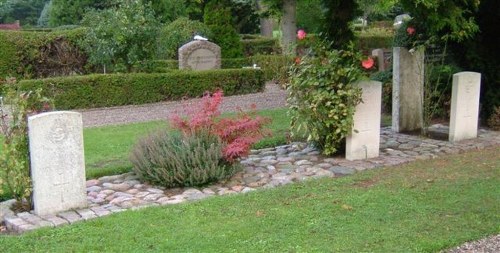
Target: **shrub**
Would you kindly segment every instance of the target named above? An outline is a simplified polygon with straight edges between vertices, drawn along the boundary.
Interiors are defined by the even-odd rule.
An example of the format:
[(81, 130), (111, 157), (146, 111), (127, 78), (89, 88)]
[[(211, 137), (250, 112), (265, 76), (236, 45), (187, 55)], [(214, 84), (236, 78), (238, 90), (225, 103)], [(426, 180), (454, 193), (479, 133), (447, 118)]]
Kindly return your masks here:
[(116, 72), (130, 72), (133, 67), (152, 57), (156, 46), (154, 42), (157, 32), (157, 22), (150, 4), (143, 4), (142, 1), (128, 0), (122, 1), (115, 7), (108, 9), (98, 11), (94, 10), (87, 12), (82, 20), (82, 24), (88, 27), (87, 34), (79, 42), (81, 46), (87, 53), (92, 64), (103, 67), (103, 72), (106, 73), (106, 68), (113, 67)]
[(167, 73), (153, 73), (109, 74), (105, 75), (99, 74), (81, 76), (63, 77), (20, 81), (18, 84), (21, 89), (32, 89), (43, 88), (43, 95), (53, 98), (58, 109), (80, 109), (150, 103), (165, 101), (176, 100), (187, 97), (200, 97), (205, 91), (225, 90), (228, 95), (255, 93), (264, 89), (264, 81), (262, 71), (250, 69), (234, 69), (230, 70), (188, 71), (174, 71)]
[(239, 112), (236, 118), (229, 118), (219, 119), (220, 114), (219, 107), (223, 100), (222, 91), (219, 90), (211, 96), (208, 94), (204, 96), (202, 103), (187, 112), (187, 117), (181, 117), (178, 115), (173, 115), (171, 120), (175, 129), (179, 129), (185, 135), (197, 135), (208, 131), (208, 133), (219, 137), (222, 141), (224, 145), (223, 152), (223, 156), (225, 160), (231, 163), (240, 157), (248, 155), (251, 145), (258, 141), (264, 134), (261, 129), (269, 120), (255, 115), (255, 112), (249, 114), (242, 111)]
[(494, 111), (493, 112), (488, 120), (488, 126), (492, 129), (496, 131), (500, 131), (500, 107), (495, 107)]
[(304, 57), (293, 70), (290, 84), (288, 88), (289, 93), (288, 102), (290, 106), (289, 111), (292, 122), (292, 130), (296, 133), (302, 130), (307, 132), (309, 141), (322, 150), (323, 154), (330, 155), (338, 151), (346, 136), (351, 133), (353, 122), (353, 115), (355, 111), (355, 106), (361, 101), (361, 91), (353, 85), (365, 75), (361, 68), (361, 55), (353, 50), (352, 43), (348, 49), (328, 51), (320, 48), (315, 50), (316, 57)]
[(77, 46), (76, 41), (85, 35), (85, 28), (77, 28), (79, 29), (49, 32), (0, 31), (0, 80), (9, 76), (20, 78), (42, 78), (52, 76), (68, 75), (86, 73), (85, 67), (87, 63), (87, 58), (81, 49)]
[(281, 54), (281, 50), (278, 38), (272, 38), (264, 37), (257, 35), (243, 35), (241, 42), (243, 46), (244, 55), (248, 57), (249, 56), (258, 55)]
[(373, 28), (356, 33), (356, 48), (360, 50), (371, 54), (371, 50), (378, 48), (391, 48), (394, 36), (394, 33), (389, 29)]
[(41, 96), (41, 90), (24, 92), (11, 88), (11, 82), (6, 90), (6, 99), (10, 106), (9, 111), (11, 116), (9, 117), (4, 107), (0, 107), (0, 130), (4, 137), (0, 157), (0, 195), (9, 194), (20, 203), (26, 203), (24, 207), (29, 209), (31, 206), (31, 196), (32, 188), (30, 174), (30, 167), (28, 141), (27, 116), (45, 110), (49, 110), (51, 107), (49, 100)]
[(135, 146), (131, 154), (130, 159), (134, 166), (133, 171), (143, 179), (154, 184), (161, 185), (167, 187), (192, 186), (197, 186), (220, 180), (229, 177), (235, 173), (238, 167), (224, 162), (222, 155), (222, 142), (214, 135), (200, 133), (196, 135), (184, 135), (177, 133), (172, 133), (167, 130), (162, 130), (158, 132), (140, 140)]
[(212, 33), (208, 27), (204, 24), (198, 21), (189, 20), (187, 17), (182, 17), (169, 24), (165, 26), (160, 29), (156, 43), (157, 43), (156, 58), (159, 59), (178, 59), (178, 48), (185, 44), (193, 39), (194, 35), (200, 35), (207, 38), (212, 39), (213, 37)]
[(384, 71), (375, 72), (370, 78), (373, 80), (378, 81), (382, 83), (382, 108), (383, 112), (387, 113), (391, 113), (392, 111), (392, 67), (391, 69)]
[(251, 146), (263, 136), (262, 126), (267, 123), (267, 119), (241, 112), (234, 118), (228, 118), (220, 119), (219, 107), (223, 98), (221, 90), (212, 95), (205, 95), (201, 103), (188, 110), (186, 118), (176, 114), (171, 119), (173, 128), (180, 131), (180, 133), (170, 133), (166, 129), (142, 139), (136, 146), (131, 155), (131, 160), (134, 165), (134, 171), (144, 179), (153, 183), (169, 187), (184, 186), (196, 186), (219, 180), (233, 175), (238, 167), (235, 163), (237, 159), (248, 154)]
[(243, 56), (243, 49), (239, 35), (234, 27), (230, 8), (228, 7), (229, 1), (225, 0), (212, 0), (205, 5), (204, 22), (210, 29), (213, 33), (213, 41), (221, 47), (221, 53), (223, 58), (235, 58)]

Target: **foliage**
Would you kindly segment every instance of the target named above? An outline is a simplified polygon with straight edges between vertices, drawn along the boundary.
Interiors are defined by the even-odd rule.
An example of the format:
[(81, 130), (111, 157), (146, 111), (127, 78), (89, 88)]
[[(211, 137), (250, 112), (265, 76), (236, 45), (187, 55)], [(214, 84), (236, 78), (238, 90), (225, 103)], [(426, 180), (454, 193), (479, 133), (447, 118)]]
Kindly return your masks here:
[(46, 0), (6, 0), (4, 1), (0, 1), (0, 23), (12, 23), (17, 20), (19, 20), (22, 26), (36, 26), (38, 18), (41, 12), (45, 5)]
[(106, 73), (106, 66), (113, 66), (116, 71), (124, 70), (130, 72), (133, 67), (152, 57), (156, 46), (155, 40), (157, 32), (157, 23), (150, 5), (145, 5), (139, 0), (124, 0), (117, 7), (99, 11), (90, 11), (85, 14), (82, 24), (88, 27), (86, 36), (80, 41), (80, 45), (84, 48), (89, 57), (89, 61), (93, 64), (103, 66), (104, 73)]
[(488, 121), (488, 126), (492, 129), (496, 131), (500, 131), (500, 107), (495, 107), (495, 108), (493, 112), (489, 118)]
[(462, 70), (455, 65), (445, 64), (444, 62), (436, 63), (427, 62), (425, 65), (424, 101), (424, 126), (430, 126), (432, 120), (438, 118), (449, 119), (449, 112), (451, 104), (452, 82), (453, 74), (460, 72)]
[(10, 86), (14, 83), (10, 82), (5, 94), (6, 101), (10, 106), (8, 113), (3, 104), (0, 108), (0, 129), (3, 137), (2, 151), (0, 155), (0, 195), (2, 195), (2, 190), (5, 189), (20, 203), (26, 202), (28, 209), (31, 205), (31, 195), (32, 189), (30, 175), (30, 167), (28, 141), (27, 116), (42, 111), (51, 109), (50, 101), (41, 95), (41, 89), (34, 92), (23, 92), (16, 90)]
[[(278, 55), (259, 55), (261, 54), (243, 58), (221, 58), (221, 64), (223, 69), (239, 69), (243, 67), (250, 67), (255, 64), (260, 67), (263, 73), (263, 79), (267, 81), (269, 80), (273, 80), (281, 84), (284, 84), (288, 82), (288, 72), (289, 68), (293, 63), (293, 58), (288, 56)], [(174, 60), (155, 60), (152, 65), (152, 69), (148, 70), (150, 72), (170, 72), (178, 69), (178, 61)]]
[(84, 73), (87, 59), (82, 50), (76, 45), (76, 41), (85, 35), (85, 30), (81, 28), (79, 29), (49, 32), (37, 32), (3, 31), (0, 32), (0, 62), (5, 64), (0, 64), (0, 79), (10, 76), (21, 78), (41, 78), (50, 76), (78, 74)]
[(500, 36), (498, 36), (498, 20), (500, 20), (500, 1), (494, 0), (480, 0), (479, 10), (474, 15), (474, 19), (476, 20), (481, 32), (477, 33), (471, 38), (465, 41), (456, 43), (454, 42), (450, 43), (450, 51), (458, 65), (465, 70), (479, 72), (482, 78), (481, 83), (481, 117), (483, 120), (494, 116), (495, 107), (500, 107), (500, 71), (500, 46)]
[(417, 26), (415, 22), (412, 18), (411, 20), (404, 21), (401, 25), (396, 31), (394, 36), (393, 47), (404, 47), (410, 49), (424, 44), (428, 46), (429, 41), (426, 41), (427, 32), (425, 31), (425, 27)]
[(478, 31), (478, 27), (473, 18), (473, 14), (478, 8), (480, 1), (474, 0), (421, 0), (417, 1), (409, 0), (399, 0), (405, 10), (409, 11), (412, 18), (412, 22), (415, 28), (419, 30), (425, 31), (424, 40), (429, 42), (440, 41), (462, 41), (471, 38)]
[(281, 54), (281, 49), (277, 38), (272, 38), (264, 37), (256, 35), (244, 35), (241, 41), (243, 46), (244, 55), (248, 57), (259, 54), (265, 55), (270, 54)]
[(235, 173), (238, 167), (224, 162), (222, 155), (222, 143), (216, 136), (208, 134), (187, 135), (173, 134), (167, 130), (163, 129), (140, 140), (134, 148), (130, 156), (130, 160), (134, 166), (133, 171), (143, 179), (154, 184), (169, 187), (198, 186), (217, 181), (229, 177)]
[(40, 27), (48, 27), (49, 23), (49, 16), (52, 9), (52, 0), (48, 0), (50, 1), (46, 2), (41, 12), (37, 21), (37, 26)]
[(221, 47), (221, 54), (223, 58), (234, 58), (243, 56), (243, 49), (239, 35), (236, 30), (232, 21), (231, 10), (227, 5), (229, 0), (211, 0), (205, 7), (204, 22), (213, 33), (213, 41)]
[(200, 35), (211, 40), (215, 37), (208, 26), (198, 21), (189, 20), (187, 17), (182, 17), (167, 25), (162, 27), (159, 32), (157, 39), (157, 46), (156, 59), (178, 59), (178, 48), (184, 44), (192, 40), (195, 35)]
[(100, 74), (80, 76), (63, 77), (33, 80), (21, 80), (18, 85), (23, 89), (32, 89), (43, 88), (43, 94), (54, 99), (57, 109), (80, 109), (150, 103), (180, 99), (186, 97), (199, 97), (206, 91), (214, 91), (218, 89), (224, 89), (227, 95), (254, 93), (264, 89), (263, 73), (259, 70), (247, 69), (234, 69), (230, 70), (188, 71), (175, 71), (168, 73), (156, 73), (152, 74), (142, 73), (98, 75)]
[(373, 73), (370, 77), (371, 80), (378, 81), (382, 83), (382, 111), (390, 114), (392, 111), (392, 77), (393, 79), (392, 72), (392, 67), (391, 69), (384, 71), (380, 71)]
[(208, 94), (204, 96), (202, 102), (194, 108), (188, 111), (185, 118), (178, 115), (173, 115), (171, 119), (174, 128), (178, 129), (186, 136), (194, 135), (194, 136), (207, 134), (217, 136), (222, 142), (223, 147), (222, 152), (223, 157), (226, 162), (231, 163), (240, 158), (249, 155), (250, 147), (265, 135), (262, 130), (263, 125), (269, 120), (255, 115), (255, 112), (249, 113), (241, 111), (237, 114), (236, 118), (219, 118), (220, 114), (219, 107), (221, 105), (223, 97), (221, 89), (211, 96)]
[(375, 16), (386, 16), (391, 10), (399, 1), (400, 0), (356, 0), (357, 3), (363, 14), (363, 18), (367, 20), (370, 19)]
[(160, 22), (164, 24), (168, 24), (181, 17), (187, 17), (188, 13), (187, 12), (188, 10), (185, 1), (179, 0), (146, 0), (146, 2), (151, 4), (151, 6), (154, 11), (156, 19)]
[(296, 17), (297, 27), (303, 29), (312, 33), (321, 33), (321, 24), (323, 16), (324, 11), (321, 5), (321, 0), (316, 0), (302, 1), (298, 0), (297, 3), (297, 12)]
[(349, 45), (349, 42), (354, 39), (354, 34), (349, 24), (358, 14), (357, 5), (355, 0), (322, 0), (323, 8), (327, 9), (322, 25), (322, 35), (324, 39), (331, 42), (330, 49), (341, 49)]
[(351, 132), (355, 107), (361, 100), (361, 90), (355, 87), (355, 83), (363, 77), (363, 72), (361, 68), (361, 55), (353, 50), (352, 43), (347, 49), (330, 51), (319, 48), (315, 49), (316, 57), (304, 57), (292, 71), (291, 83), (288, 88), (289, 95), (288, 102), (290, 106), (289, 112), (292, 119), (291, 127), (296, 131), (305, 130), (308, 134), (308, 140), (321, 149), (324, 154), (330, 155), (338, 151), (345, 137)]
[(363, 52), (371, 54), (371, 50), (379, 48), (391, 48), (393, 41), (394, 33), (392, 29), (376, 28), (369, 28), (362, 31), (355, 33), (356, 40), (355, 38), (356, 47)]
[(101, 10), (112, 7), (115, 4), (114, 1), (90, 0), (74, 0), (70, 1), (64, 0), (52, 0), (52, 5), (51, 10), (49, 16), (49, 26), (54, 27), (65, 25), (76, 25), (81, 21), (88, 10)]

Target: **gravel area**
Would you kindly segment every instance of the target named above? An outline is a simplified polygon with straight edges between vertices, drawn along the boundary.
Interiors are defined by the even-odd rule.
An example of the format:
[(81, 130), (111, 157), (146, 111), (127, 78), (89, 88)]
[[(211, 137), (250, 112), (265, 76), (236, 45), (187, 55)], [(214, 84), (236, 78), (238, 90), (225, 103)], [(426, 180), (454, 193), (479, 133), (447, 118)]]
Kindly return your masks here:
[(443, 252), (452, 253), (496, 253), (500, 252), (500, 234), (493, 236), (476, 241), (470, 242), (468, 242), (462, 245), (455, 248), (453, 248)]
[[(158, 120), (167, 120), (170, 114), (175, 112), (180, 113), (186, 108), (201, 99), (189, 99), (191, 100), (165, 102), (140, 105), (114, 107), (82, 110), (77, 110), (82, 114), (84, 127), (94, 127), (108, 125), (115, 125)], [(257, 110), (279, 108), (286, 106), (286, 91), (280, 88), (277, 84), (269, 82), (266, 85), (264, 92), (251, 94), (224, 97), (223, 103), (220, 108), (221, 112), (233, 112), (241, 108), (245, 110), (255, 104)]]

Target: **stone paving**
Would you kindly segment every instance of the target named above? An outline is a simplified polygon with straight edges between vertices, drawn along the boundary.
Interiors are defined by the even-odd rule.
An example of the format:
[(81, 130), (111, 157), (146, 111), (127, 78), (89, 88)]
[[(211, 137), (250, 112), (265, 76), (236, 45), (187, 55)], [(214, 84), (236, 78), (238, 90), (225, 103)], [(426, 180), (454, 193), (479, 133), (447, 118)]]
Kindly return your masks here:
[[(313, 178), (328, 177), (338, 177), (353, 174), (363, 170), (386, 166), (392, 166), (409, 162), (420, 159), (430, 159), (447, 154), (460, 153), (469, 150), (482, 149), (486, 147), (500, 145), (500, 132), (488, 131), (483, 129), (479, 130), (479, 138), (453, 143), (446, 141), (424, 138), (417, 136), (394, 133), (388, 128), (381, 128), (381, 134), (380, 157), (357, 161), (349, 161), (341, 157), (324, 157), (315, 149), (303, 143), (294, 143), (282, 146), (252, 151), (248, 158), (241, 161), (244, 166), (243, 170), (224, 182), (203, 188), (183, 188), (167, 189), (143, 183), (132, 173), (104, 177), (87, 181), (87, 196), (89, 207), (85, 209), (63, 212), (56, 215), (38, 216), (28, 212), (6, 215), (5, 226), (9, 232), (22, 232), (44, 227), (53, 227), (87, 220), (131, 209), (137, 209), (152, 206), (168, 205), (198, 200), (213, 196), (250, 192), (262, 188), (271, 188)], [(448, 131), (445, 127), (435, 126), (436, 131)]]

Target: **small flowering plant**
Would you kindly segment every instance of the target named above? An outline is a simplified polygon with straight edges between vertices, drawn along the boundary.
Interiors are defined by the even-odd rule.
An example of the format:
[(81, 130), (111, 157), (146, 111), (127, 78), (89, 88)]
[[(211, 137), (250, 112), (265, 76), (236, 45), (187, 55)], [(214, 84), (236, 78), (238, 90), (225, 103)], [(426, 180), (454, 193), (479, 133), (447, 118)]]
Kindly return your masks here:
[(223, 99), (223, 92), (219, 90), (212, 94), (208, 93), (203, 97), (201, 102), (194, 106), (190, 106), (191, 110), (186, 111), (184, 117), (177, 114), (171, 115), (170, 120), (174, 128), (181, 131), (185, 135), (194, 135), (208, 133), (219, 138), (223, 144), (223, 157), (227, 162), (232, 163), (238, 159), (249, 154), (251, 146), (263, 137), (268, 135), (267, 131), (263, 130), (263, 126), (271, 121), (269, 119), (256, 115), (255, 109), (255, 105), (252, 106), (252, 111), (246, 112), (240, 109), (236, 117), (230, 118), (221, 118), (219, 108)]

